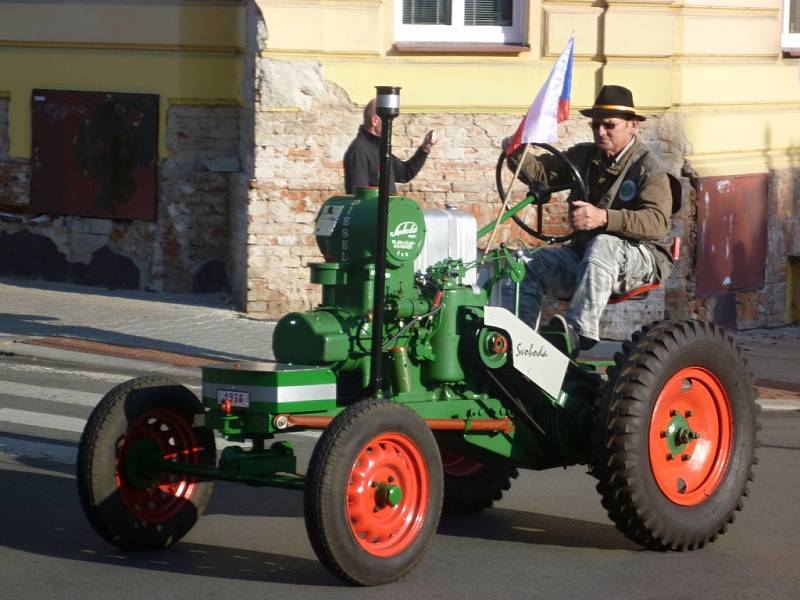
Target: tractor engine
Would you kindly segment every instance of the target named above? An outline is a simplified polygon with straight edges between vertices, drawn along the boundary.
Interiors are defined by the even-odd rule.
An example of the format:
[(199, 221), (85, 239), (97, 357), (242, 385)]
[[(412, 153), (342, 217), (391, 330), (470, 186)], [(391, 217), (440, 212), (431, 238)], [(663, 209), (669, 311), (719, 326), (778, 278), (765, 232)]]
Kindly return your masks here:
[[(483, 306), (486, 300), (485, 292), (472, 285), (476, 279), (474, 265), (468, 271), (465, 266), (475, 261), (476, 222), (471, 214), (454, 208), (423, 210), (410, 198), (394, 196), (389, 199), (383, 334), (383, 350), (391, 356), (392, 381), (396, 392), (410, 392), (415, 387), (414, 380), (435, 384), (464, 380), (464, 373), (458, 359), (459, 330), (457, 322), (457, 307), (462, 305)], [(316, 240), (325, 261), (309, 264), (311, 281), (322, 285), (322, 303), (311, 311), (286, 314), (278, 323), (273, 338), (273, 348), (276, 360), (283, 363), (324, 366), (342, 375), (352, 371), (360, 385), (366, 385), (369, 378), (375, 281), (375, 235), (378, 206), (378, 189), (362, 188), (354, 195), (330, 197), (321, 208), (314, 223)], [(442, 304), (447, 304), (448, 311), (440, 311)], [(397, 363), (405, 365), (398, 374)]]

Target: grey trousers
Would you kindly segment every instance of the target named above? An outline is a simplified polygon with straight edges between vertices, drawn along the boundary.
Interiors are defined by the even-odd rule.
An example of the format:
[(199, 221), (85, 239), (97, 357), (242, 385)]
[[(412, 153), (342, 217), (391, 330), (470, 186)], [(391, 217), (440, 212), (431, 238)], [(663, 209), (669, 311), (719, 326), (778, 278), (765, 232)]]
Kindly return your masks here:
[[(599, 320), (611, 294), (622, 294), (646, 284), (655, 282), (657, 278), (655, 259), (650, 249), (642, 245), (611, 235), (599, 234), (588, 243), (582, 257), (567, 247), (546, 247), (533, 252), (523, 258), (526, 264), (526, 275), (520, 287), (520, 318), (533, 328), (537, 327), (542, 299), (545, 294), (563, 300), (572, 300), (565, 318), (578, 334), (599, 341)], [(513, 310), (515, 292), (512, 284), (505, 284), (503, 291), (503, 306)]]

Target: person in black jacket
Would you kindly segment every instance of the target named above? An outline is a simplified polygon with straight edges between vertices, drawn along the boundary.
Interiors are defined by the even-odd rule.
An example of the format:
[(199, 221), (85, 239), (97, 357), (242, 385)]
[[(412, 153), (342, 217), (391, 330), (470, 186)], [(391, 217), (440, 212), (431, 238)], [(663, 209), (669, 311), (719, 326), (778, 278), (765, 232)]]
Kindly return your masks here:
[[(375, 100), (373, 99), (365, 106), (363, 123), (359, 128), (358, 134), (348, 148), (343, 158), (345, 193), (352, 194), (360, 187), (377, 187), (379, 183), (379, 145), (382, 126), (382, 122), (375, 109)], [(395, 182), (406, 183), (412, 180), (422, 168), (432, 147), (437, 141), (433, 131), (429, 131), (413, 156), (407, 161), (403, 161), (392, 155), (389, 188), (390, 195), (396, 195)]]

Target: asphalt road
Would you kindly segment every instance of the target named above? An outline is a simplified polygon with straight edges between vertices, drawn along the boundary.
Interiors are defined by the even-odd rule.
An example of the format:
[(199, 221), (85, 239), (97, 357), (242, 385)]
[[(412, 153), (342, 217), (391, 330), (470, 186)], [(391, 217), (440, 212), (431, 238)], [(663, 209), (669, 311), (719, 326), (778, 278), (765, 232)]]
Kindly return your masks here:
[[(523, 473), (499, 504), (478, 516), (444, 521), (421, 564), (406, 579), (386, 587), (366, 589), (345, 587), (317, 562), (304, 531), (301, 493), (217, 483), (207, 514), (181, 543), (165, 551), (125, 555), (100, 539), (88, 525), (79, 505), (73, 472), (74, 456), (82, 420), (89, 414), (93, 400), (133, 372), (80, 370), (65, 364), (1, 357), (0, 376), (0, 598), (138, 599), (251, 598), (502, 598), (593, 599), (798, 599), (800, 590), (800, 411), (764, 412), (760, 461), (746, 506), (728, 533), (703, 550), (689, 553), (662, 553), (643, 550), (617, 532), (605, 515), (591, 478), (581, 468)], [(296, 435), (291, 437), (303, 464), (316, 440)]]

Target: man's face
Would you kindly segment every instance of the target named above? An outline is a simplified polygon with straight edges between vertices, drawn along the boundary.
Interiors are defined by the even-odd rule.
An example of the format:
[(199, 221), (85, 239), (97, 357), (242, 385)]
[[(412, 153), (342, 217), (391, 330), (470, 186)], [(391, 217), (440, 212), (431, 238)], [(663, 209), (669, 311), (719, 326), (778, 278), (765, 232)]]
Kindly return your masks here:
[(613, 117), (611, 118), (593, 119), (591, 123), (591, 127), (593, 131), (595, 144), (609, 157), (617, 155), (631, 140), (638, 128), (638, 120), (629, 120)]

